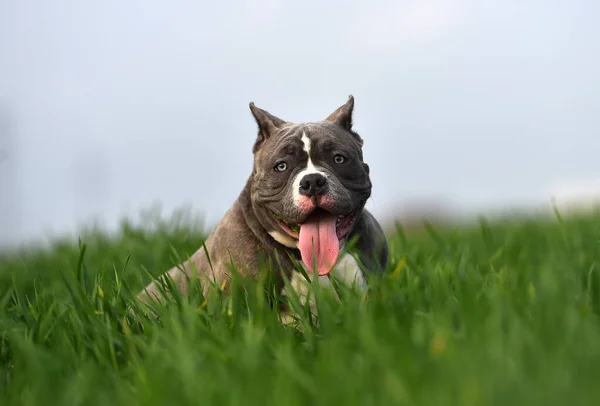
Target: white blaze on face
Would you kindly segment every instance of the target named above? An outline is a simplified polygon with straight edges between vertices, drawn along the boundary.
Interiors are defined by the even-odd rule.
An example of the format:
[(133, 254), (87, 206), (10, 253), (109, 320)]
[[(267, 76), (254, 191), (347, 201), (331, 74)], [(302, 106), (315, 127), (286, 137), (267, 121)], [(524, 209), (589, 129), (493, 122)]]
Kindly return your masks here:
[(309, 174), (313, 174), (317, 173), (327, 178), (327, 174), (325, 172), (318, 170), (316, 166), (313, 164), (310, 153), (311, 149), (311, 142), (304, 132), (303, 133), (301, 139), (304, 145), (303, 150), (307, 153), (308, 157), (307, 164), (306, 168), (300, 171), (296, 176), (293, 181), (292, 191), (293, 195), (294, 204), (299, 207), (301, 206), (301, 200), (306, 197), (302, 196), (299, 191), (300, 187), (300, 183), (303, 177)]

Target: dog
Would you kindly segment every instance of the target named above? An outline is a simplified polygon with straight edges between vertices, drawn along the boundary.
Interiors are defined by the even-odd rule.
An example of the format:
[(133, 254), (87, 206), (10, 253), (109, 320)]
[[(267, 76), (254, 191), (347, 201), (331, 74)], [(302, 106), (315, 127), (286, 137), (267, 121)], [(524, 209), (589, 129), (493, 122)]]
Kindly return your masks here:
[[(355, 283), (363, 290), (367, 289), (367, 274), (381, 275), (385, 271), (388, 261), (388, 244), (381, 225), (364, 206), (371, 195), (372, 186), (369, 165), (363, 161), (363, 139), (353, 128), (354, 97), (350, 95), (346, 103), (338, 108), (325, 119), (317, 122), (297, 123), (285, 121), (250, 103), (250, 110), (258, 126), (258, 133), (252, 149), (253, 157), (252, 172), (239, 196), (200, 248), (186, 262), (168, 271), (174, 287), (183, 294), (187, 293), (190, 274), (195, 271), (198, 276), (208, 278), (226, 290), (231, 277), (232, 262), (240, 274), (256, 277), (266, 260), (276, 261), (278, 271), (274, 275), (275, 288), (281, 292), (284, 287), (284, 275), (291, 280), (295, 289), (302, 289), (302, 277), (296, 266), (300, 265), (308, 275), (318, 275), (321, 284), (328, 285), (327, 275), (331, 274), (348, 283)], [(161, 299), (156, 280), (147, 286), (138, 296), (143, 301)], [(354, 241), (352, 253), (345, 249), (348, 241)]]

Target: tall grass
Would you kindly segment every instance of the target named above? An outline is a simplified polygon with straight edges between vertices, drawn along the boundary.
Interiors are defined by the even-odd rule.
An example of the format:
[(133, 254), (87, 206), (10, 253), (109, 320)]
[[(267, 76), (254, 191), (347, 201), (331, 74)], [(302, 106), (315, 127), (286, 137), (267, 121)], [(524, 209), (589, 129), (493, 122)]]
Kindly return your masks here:
[(9, 253), (0, 258), (0, 405), (213, 405), (230, 404), (317, 405), (324, 404), (367, 405), (505, 405), (593, 405), (600, 399), (600, 327), (598, 316), (600, 309), (600, 213), (562, 219), (524, 219), (490, 224), (483, 220), (470, 229), (428, 229), (420, 234), (407, 234), (399, 227), (390, 233), (391, 263), (384, 278), (372, 280), (368, 295), (341, 286), (342, 302), (315, 288), (319, 317), (318, 322), (291, 300), (301, 317), (296, 323), (283, 324), (260, 283), (240, 279), (229, 297), (215, 287), (205, 299), (198, 290), (156, 308), (158, 318), (138, 316), (146, 309), (135, 301), (135, 295), (146, 282), (192, 254), (203, 243), (204, 231), (184, 218), (139, 226), (125, 222), (117, 235), (111, 236), (95, 229), (83, 233), (79, 241), (57, 240), (48, 248), (31, 248)]

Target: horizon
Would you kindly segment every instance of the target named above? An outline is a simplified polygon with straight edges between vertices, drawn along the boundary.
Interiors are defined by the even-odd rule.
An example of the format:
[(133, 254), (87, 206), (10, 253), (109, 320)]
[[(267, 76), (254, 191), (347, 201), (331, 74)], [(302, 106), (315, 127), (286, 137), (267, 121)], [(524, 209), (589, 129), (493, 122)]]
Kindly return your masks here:
[(167, 213), (186, 205), (204, 213), (208, 225), (218, 221), (238, 195), (250, 171), (255, 127), (248, 105), (250, 101), (280, 117), (294, 122), (320, 120), (344, 102), (349, 93), (356, 97), (354, 125), (365, 141), (364, 156), (372, 171), (373, 193), (366, 207), (382, 219), (416, 200), (441, 199), (461, 213), (485, 213), (512, 207), (546, 207), (555, 196), (557, 201), (594, 200), (600, 195), (599, 122), (595, 107), (600, 104), (600, 28), (595, 20), (600, 4), (589, 0), (552, 5), (542, 1), (493, 3), (471, 0), (381, 1), (374, 7), (359, 2), (322, 4), (310, 0), (300, 5), (269, 1), (198, 4), (178, 1), (168, 4), (152, 0), (139, 4), (111, 0), (98, 4), (63, 1), (50, 3), (36, 2), (36, 8), (21, 2), (0, 3), (0, 183), (0, 244), (19, 243), (51, 232), (72, 232), (98, 217), (110, 230), (125, 216), (136, 216), (140, 209), (160, 204)]

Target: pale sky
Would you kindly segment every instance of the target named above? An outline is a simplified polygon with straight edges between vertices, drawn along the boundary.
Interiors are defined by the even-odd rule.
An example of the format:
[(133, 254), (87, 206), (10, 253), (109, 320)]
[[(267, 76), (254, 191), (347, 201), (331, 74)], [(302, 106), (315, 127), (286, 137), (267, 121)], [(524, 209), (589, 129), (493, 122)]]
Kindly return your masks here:
[(186, 205), (204, 214), (209, 225), (214, 224), (235, 200), (250, 172), (256, 127), (247, 105), (250, 101), (284, 119), (297, 122), (323, 119), (352, 94), (356, 97), (354, 125), (365, 141), (364, 156), (371, 168), (374, 190), (368, 208), (382, 218), (412, 198), (443, 197), (462, 210), (478, 210), (512, 204), (530, 205), (547, 203), (552, 193), (581, 184), (600, 190), (600, 119), (597, 112), (600, 104), (600, 2), (594, 0), (544, 1), (513, 1), (451, 0), (288, 2), (267, 0), (218, 2), (153, 0), (85, 2), (78, 0), (0, 1), (0, 108), (9, 124), (0, 129), (0, 240), (12, 242), (42, 236), (49, 231), (64, 232), (97, 217), (112, 228), (122, 215), (160, 202), (164, 213)]

